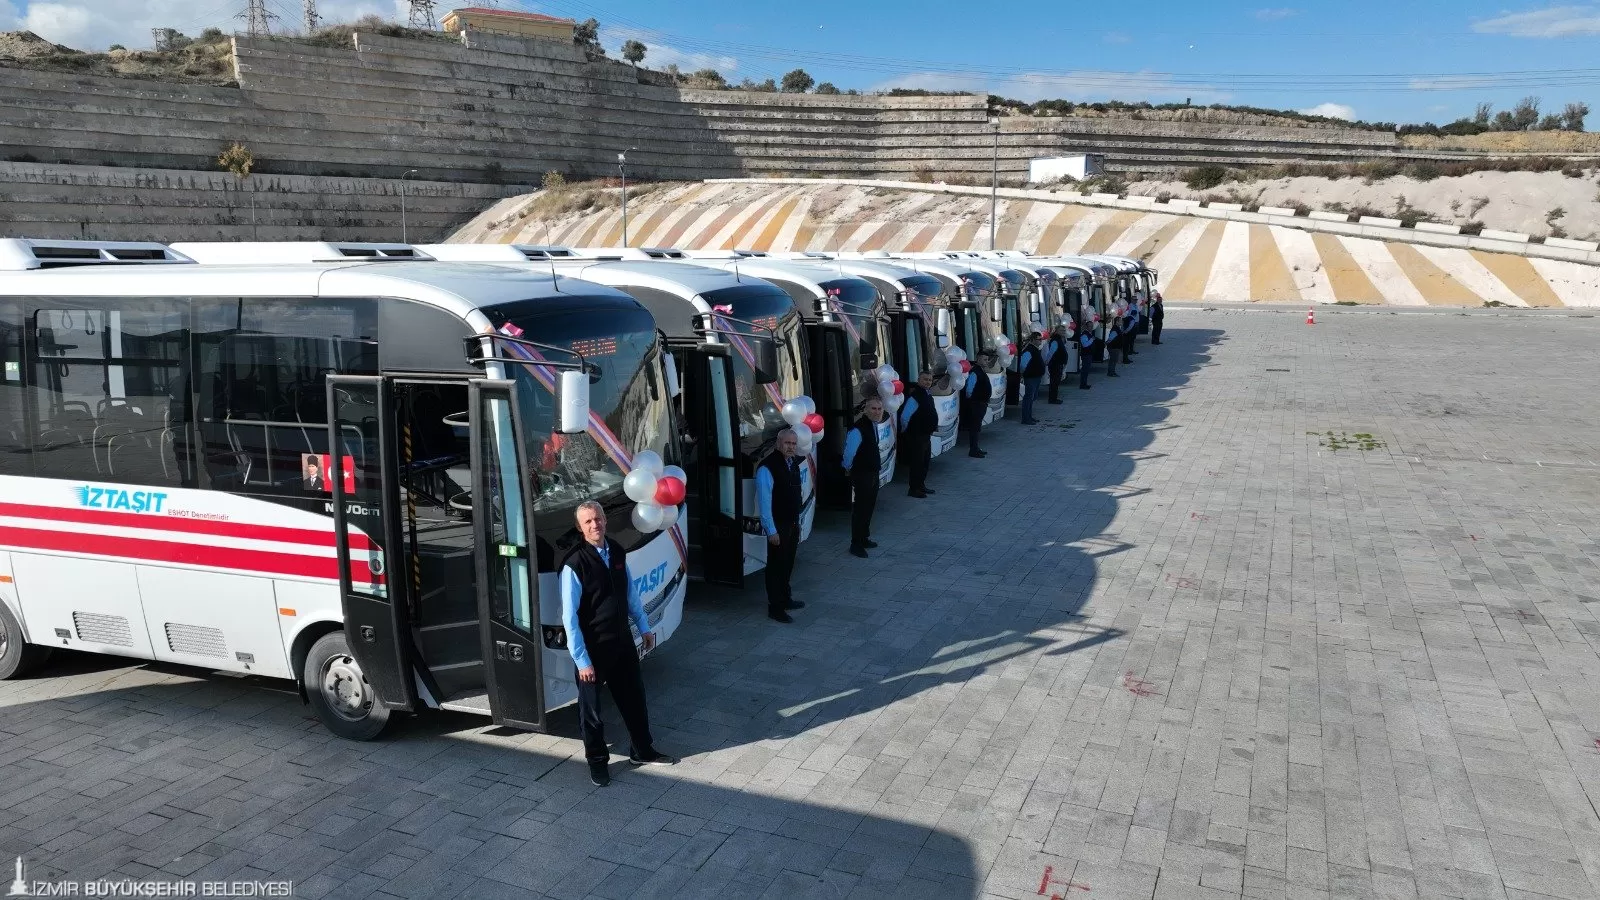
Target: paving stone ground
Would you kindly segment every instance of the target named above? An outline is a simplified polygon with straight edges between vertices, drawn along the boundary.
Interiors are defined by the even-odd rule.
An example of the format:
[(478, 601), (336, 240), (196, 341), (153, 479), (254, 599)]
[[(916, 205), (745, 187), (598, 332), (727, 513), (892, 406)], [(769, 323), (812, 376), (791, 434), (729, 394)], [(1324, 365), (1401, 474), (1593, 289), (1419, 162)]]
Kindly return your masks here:
[(469, 716), (432, 713), (409, 721), (380, 743), (334, 740), (280, 684), (100, 658), (67, 657), (39, 678), (0, 684), (0, 861), (23, 854), (34, 878), (294, 879), (297, 897), (525, 898), (782, 897), (1192, 898), (1261, 897), (1583, 898), (1600, 896), (1600, 663), (1600, 423), (1600, 323), (1585, 317), (1324, 310), (1311, 328), (1298, 312), (1173, 309), (1163, 347), (1142, 346), (1134, 364), (1041, 412), (1042, 426), (993, 425), (985, 461), (957, 455), (935, 461), (929, 501), (885, 492), (871, 561), (847, 556), (844, 517), (829, 517), (802, 552), (796, 594), (810, 602), (793, 627), (768, 623), (759, 594), (694, 589), (684, 629), (646, 663), (659, 743), (687, 758), (673, 770), (619, 773), (609, 789), (589, 786), (570, 710), (549, 735), (502, 734)]

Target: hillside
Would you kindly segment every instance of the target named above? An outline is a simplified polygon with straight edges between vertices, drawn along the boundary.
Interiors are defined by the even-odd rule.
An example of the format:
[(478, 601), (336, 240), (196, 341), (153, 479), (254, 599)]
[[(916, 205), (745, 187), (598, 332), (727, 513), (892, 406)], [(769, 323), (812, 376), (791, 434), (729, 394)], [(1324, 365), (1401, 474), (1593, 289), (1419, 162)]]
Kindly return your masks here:
[[(1423, 182), (1403, 175), (1371, 181), (1359, 178), (1295, 177), (1230, 183), (1206, 190), (1190, 189), (1184, 182), (1149, 179), (1128, 184), (1129, 194), (1244, 203), (1248, 206), (1306, 207), (1313, 210), (1335, 210), (1398, 218), (1415, 218), (1447, 224), (1469, 225), (1541, 236), (1570, 237), (1585, 240), (1600, 240), (1600, 169), (1581, 169), (1583, 176), (1575, 178), (1560, 172), (1479, 172), (1457, 177), (1441, 177)], [(1600, 137), (1575, 133), (1574, 137)]]
[[(1037, 193), (1000, 200), (996, 247), (1048, 254), (1115, 253), (1145, 259), (1162, 274), (1162, 290), (1169, 299), (1466, 306), (1600, 306), (1600, 267), (1565, 261), (1308, 231), (1284, 225), (1231, 221), (1162, 211), (1085, 205), (1063, 192), (1058, 199)], [(630, 245), (690, 248), (743, 248), (774, 252), (808, 250), (913, 251), (988, 249), (990, 200), (982, 191), (954, 195), (926, 189), (796, 181), (742, 181), (663, 185), (630, 199)], [(616, 188), (577, 186), (503, 199), (456, 233), (452, 241), (612, 247), (622, 244)]]
[(1561, 154), (1600, 154), (1600, 133), (1561, 131), (1513, 131), (1509, 132), (1492, 132), (1470, 136), (1437, 137), (1426, 135), (1409, 135), (1401, 137), (1401, 145), (1409, 149), (1432, 151), (1454, 151), (1491, 154), (1500, 153)]

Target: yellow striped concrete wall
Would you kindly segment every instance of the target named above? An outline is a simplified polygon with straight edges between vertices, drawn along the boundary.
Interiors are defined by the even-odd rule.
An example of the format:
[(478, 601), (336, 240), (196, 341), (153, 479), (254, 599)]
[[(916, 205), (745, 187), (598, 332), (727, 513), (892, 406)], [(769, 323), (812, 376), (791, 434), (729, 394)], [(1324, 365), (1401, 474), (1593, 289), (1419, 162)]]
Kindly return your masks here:
[[(1080, 205), (1054, 200), (1001, 200), (996, 246), (1046, 254), (1109, 253), (1143, 258), (1162, 273), (1163, 294), (1171, 300), (1472, 306), (1493, 302), (1514, 306), (1600, 306), (1600, 266), (1310, 232), (1293, 228)], [(629, 245), (706, 249), (915, 251), (988, 248), (989, 199), (860, 186), (710, 183), (662, 187), (630, 204)], [(452, 237), (453, 241), (617, 247), (621, 237), (621, 211), (615, 207), (545, 221), (519, 215), (533, 199), (532, 195), (498, 203)]]

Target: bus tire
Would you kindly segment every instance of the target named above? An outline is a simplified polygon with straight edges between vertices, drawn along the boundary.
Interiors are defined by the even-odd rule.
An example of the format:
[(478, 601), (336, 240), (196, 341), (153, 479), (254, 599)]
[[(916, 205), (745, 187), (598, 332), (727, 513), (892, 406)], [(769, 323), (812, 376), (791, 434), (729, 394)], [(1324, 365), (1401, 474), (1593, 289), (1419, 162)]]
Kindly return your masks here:
[(390, 710), (379, 702), (373, 689), (364, 677), (349, 648), (343, 631), (334, 631), (322, 636), (312, 646), (306, 656), (302, 672), (307, 699), (318, 717), (329, 730), (342, 738), (359, 741), (371, 740), (380, 735), (387, 725), (390, 717)]
[(27, 643), (20, 624), (6, 604), (0, 601), (0, 680), (4, 680), (24, 676), (46, 661), (52, 653), (52, 647)]

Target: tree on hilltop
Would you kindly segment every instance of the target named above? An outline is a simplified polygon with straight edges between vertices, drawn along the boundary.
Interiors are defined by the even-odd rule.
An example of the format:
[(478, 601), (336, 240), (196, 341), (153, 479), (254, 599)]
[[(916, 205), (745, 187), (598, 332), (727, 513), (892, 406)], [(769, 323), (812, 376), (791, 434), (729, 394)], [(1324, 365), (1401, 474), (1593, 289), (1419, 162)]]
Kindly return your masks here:
[(820, 95), (838, 95), (842, 93), (832, 82), (823, 82), (816, 87), (815, 92)]
[(635, 39), (630, 39), (622, 45), (621, 50), (623, 58), (636, 66), (642, 62), (647, 53), (647, 46)]
[(597, 19), (592, 17), (574, 26), (573, 37), (574, 43), (584, 49), (589, 56), (604, 56), (605, 52), (598, 35), (600, 24)]
[(802, 69), (798, 68), (787, 73), (782, 77), (780, 88), (783, 93), (804, 93), (810, 90), (815, 84), (815, 79)]

